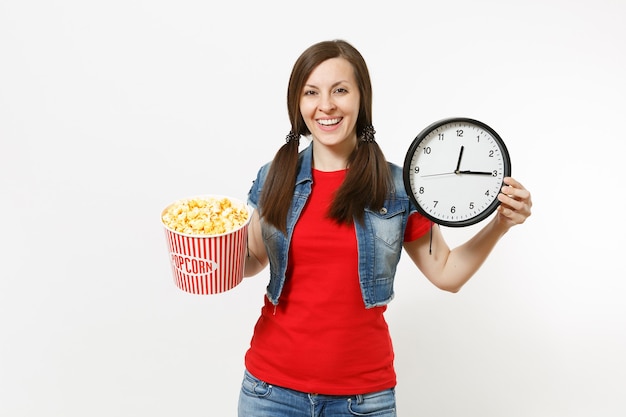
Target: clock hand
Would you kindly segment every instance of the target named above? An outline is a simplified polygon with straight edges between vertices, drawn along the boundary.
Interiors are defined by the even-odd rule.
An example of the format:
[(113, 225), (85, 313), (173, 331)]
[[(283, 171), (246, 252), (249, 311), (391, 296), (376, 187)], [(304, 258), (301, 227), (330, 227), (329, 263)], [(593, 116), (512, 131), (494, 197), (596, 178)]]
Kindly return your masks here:
[(460, 151), (457, 163), (456, 169), (454, 172), (458, 174), (460, 169), (461, 161), (464, 149), (464, 148), (463, 144), (460, 149)]
[(489, 176), (493, 175), (493, 172), (479, 171), (464, 170), (462, 171), (455, 171), (455, 173), (461, 174), (480, 175), (489, 175)]
[(422, 178), (427, 177), (441, 176), (448, 175), (456, 174), (457, 175), (462, 174), (475, 175), (479, 175), (492, 176), (494, 172), (480, 171), (476, 171), (466, 170), (458, 171), (457, 169), (457, 171), (441, 173), (433, 174), (421, 175)]
[(445, 173), (429, 174), (425, 175), (421, 175), (422, 178), (427, 177), (440, 176), (447, 175), (451, 175), (457, 173), (455, 172), (447, 172)]

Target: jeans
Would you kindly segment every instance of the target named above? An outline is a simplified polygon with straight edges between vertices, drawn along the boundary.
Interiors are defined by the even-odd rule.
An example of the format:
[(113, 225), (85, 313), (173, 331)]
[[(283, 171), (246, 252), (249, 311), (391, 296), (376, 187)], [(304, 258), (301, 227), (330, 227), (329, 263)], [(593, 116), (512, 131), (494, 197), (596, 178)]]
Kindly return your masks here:
[(395, 389), (390, 389), (378, 392), (359, 395), (325, 395), (300, 392), (268, 384), (262, 381), (245, 371), (239, 399), (238, 412), (238, 417), (350, 417), (357, 416), (380, 417), (396, 417)]

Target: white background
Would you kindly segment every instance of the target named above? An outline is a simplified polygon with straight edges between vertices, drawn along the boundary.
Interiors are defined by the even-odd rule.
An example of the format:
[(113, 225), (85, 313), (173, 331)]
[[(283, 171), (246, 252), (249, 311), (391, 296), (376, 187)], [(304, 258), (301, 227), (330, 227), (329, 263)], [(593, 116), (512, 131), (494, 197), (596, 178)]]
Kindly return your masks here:
[[(466, 116), (484, 121), (501, 134), (510, 150), (514, 176), (533, 192), (534, 213), (524, 225), (511, 229), (476, 276), (457, 295), (437, 291), (403, 256), (396, 282), (396, 298), (386, 312), (396, 349), (399, 416), (508, 416), (622, 416), (626, 414), (626, 327), (623, 204), (626, 73), (626, 3), (617, 0), (467, 1), (411, 2), (410, 8), (391, 1), (309, 2), (162, 0), (56, 1), (2, 0), (0, 9), (0, 416), (235, 416), (244, 356), (263, 300), (267, 271), (230, 291), (216, 296), (192, 296), (174, 287), (158, 215), (174, 199), (213, 192), (244, 199), (259, 166), (271, 158), (287, 134), (286, 87), (293, 62), (307, 46), (321, 40), (344, 38), (358, 48), (369, 63), (374, 89), (374, 118), (378, 141), (391, 161), (401, 164), (409, 144), (423, 127), (445, 116)], [(457, 245), (477, 229), (445, 229), (449, 244)]]

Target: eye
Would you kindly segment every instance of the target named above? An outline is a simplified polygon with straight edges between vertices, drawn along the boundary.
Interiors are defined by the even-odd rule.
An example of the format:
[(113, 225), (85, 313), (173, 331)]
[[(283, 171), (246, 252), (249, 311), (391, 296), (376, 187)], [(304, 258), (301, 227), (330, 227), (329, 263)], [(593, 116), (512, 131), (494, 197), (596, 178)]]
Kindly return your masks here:
[(303, 95), (305, 96), (309, 96), (317, 94), (318, 93), (314, 90), (310, 90), (310, 89), (308, 90), (304, 90)]
[(334, 92), (338, 94), (344, 94), (348, 93), (348, 91), (347, 89), (343, 87), (340, 87), (334, 90)]

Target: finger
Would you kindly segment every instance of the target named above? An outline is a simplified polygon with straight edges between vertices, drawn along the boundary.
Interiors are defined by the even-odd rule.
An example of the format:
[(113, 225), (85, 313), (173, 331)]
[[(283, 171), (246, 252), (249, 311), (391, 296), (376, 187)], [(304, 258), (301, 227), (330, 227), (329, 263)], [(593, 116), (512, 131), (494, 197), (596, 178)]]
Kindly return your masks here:
[(503, 180), (504, 183), (514, 188), (519, 189), (525, 189), (525, 187), (518, 181), (512, 177), (505, 177)]
[(501, 190), (502, 193), (509, 196), (514, 197), (519, 200), (527, 201), (530, 205), (530, 192), (523, 187), (522, 184), (513, 179), (509, 177), (505, 179), (505, 185), (508, 181), (508, 184), (503, 186)]
[(498, 208), (498, 212), (509, 221), (514, 224), (523, 224), (528, 216), (527, 216), (505, 205), (500, 205)]
[(510, 209), (515, 211), (523, 209), (524, 205), (524, 201), (516, 199), (513, 195), (506, 193), (502, 193), (498, 195), (498, 199), (501, 203), (503, 205)]
[[(529, 198), (527, 199), (518, 199), (508, 195), (504, 194), (499, 194), (498, 199), (501, 203), (501, 213), (507, 217), (513, 219), (514, 216), (519, 215), (520, 219), (515, 221), (517, 224), (522, 223), (525, 219), (531, 215), (531, 211), (532, 203)], [(527, 192), (526, 190), (521, 192)]]

